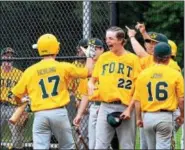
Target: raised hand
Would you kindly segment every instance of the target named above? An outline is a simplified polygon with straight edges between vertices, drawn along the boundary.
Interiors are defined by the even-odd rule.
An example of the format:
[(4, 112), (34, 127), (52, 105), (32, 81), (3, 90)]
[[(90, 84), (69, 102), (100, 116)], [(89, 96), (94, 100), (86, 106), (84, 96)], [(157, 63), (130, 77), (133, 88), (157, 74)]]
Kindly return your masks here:
[(141, 34), (147, 31), (146, 30), (144, 23), (140, 23), (138, 21), (135, 27), (136, 29), (140, 31)]

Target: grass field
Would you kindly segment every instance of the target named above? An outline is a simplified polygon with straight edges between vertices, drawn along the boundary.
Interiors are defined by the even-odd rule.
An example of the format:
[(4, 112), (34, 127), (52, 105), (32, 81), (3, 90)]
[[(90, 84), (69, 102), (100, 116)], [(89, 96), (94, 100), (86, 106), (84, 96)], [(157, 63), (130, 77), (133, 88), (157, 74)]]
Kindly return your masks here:
[[(30, 114), (29, 119), (25, 128), (24, 137), (24, 142), (26, 143), (32, 141), (32, 128), (33, 120), (33, 116), (34, 115)], [(12, 143), (11, 142), (11, 134), (9, 130), (8, 126), (4, 126), (6, 127), (3, 127), (2, 138), (2, 142)], [(182, 130), (181, 128), (180, 128), (177, 133), (176, 136), (176, 149), (180, 149), (181, 138)], [(139, 135), (139, 129), (137, 129), (136, 145), (136, 149), (139, 149), (140, 148)]]
[[(182, 128), (180, 128), (177, 133), (176, 136), (176, 144), (175, 149), (180, 149), (181, 147), (180, 143), (181, 145), (181, 140)], [(139, 134), (139, 128), (137, 131), (136, 144), (136, 149), (140, 149), (140, 145)]]

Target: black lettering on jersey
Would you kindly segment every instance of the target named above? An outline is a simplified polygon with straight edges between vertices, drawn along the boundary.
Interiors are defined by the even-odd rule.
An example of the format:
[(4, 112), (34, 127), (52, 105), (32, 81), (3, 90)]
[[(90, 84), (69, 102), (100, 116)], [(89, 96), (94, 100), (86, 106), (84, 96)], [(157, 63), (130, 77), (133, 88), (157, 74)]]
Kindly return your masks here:
[[(105, 75), (107, 73), (111, 74), (112, 73), (124, 74), (128, 76), (126, 77), (130, 77), (131, 73), (133, 69), (132, 67), (126, 65), (121, 63), (111, 62), (108, 64), (104, 64), (102, 67), (102, 71), (101, 75)], [(116, 69), (117, 68), (119, 69)]]
[(14, 87), (17, 83), (17, 81), (15, 80), (9, 79), (11, 78), (6, 79), (0, 78), (0, 87), (5, 87), (10, 88)]
[(11, 87), (12, 83), (11, 85), (12, 81), (9, 79), (7, 79), (6, 82), (6, 87), (11, 88)]
[(43, 75), (49, 73), (56, 72), (56, 67), (49, 67), (51, 68), (46, 68), (38, 70), (37, 71), (38, 75)]
[(118, 65), (118, 73), (120, 74), (124, 74), (123, 69), (124, 71), (124, 64), (120, 63)]
[(13, 82), (12, 80), (12, 87), (14, 87), (18, 82), (14, 80)]
[(132, 67), (128, 66), (127, 65), (128, 71), (127, 77), (130, 77), (130, 73), (132, 69)]
[(0, 79), (0, 87), (3, 87), (5, 84), (5, 79), (1, 78)]
[(154, 73), (151, 78), (154, 79), (162, 78), (164, 76), (162, 74), (158, 73)]
[(109, 73), (113, 73), (115, 69), (115, 62), (111, 62), (110, 65), (109, 69)]
[(104, 75), (107, 67), (109, 64), (105, 64), (103, 65), (102, 74), (100, 75)]

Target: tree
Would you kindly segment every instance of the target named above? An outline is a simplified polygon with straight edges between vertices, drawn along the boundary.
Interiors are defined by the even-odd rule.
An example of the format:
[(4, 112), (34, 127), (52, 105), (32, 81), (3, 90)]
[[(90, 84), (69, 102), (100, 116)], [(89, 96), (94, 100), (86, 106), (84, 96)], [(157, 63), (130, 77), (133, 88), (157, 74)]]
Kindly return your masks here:
[(144, 18), (147, 28), (148, 31), (152, 31), (159, 32), (165, 34), (168, 38), (172, 40), (177, 44), (178, 48), (177, 60), (180, 66), (183, 67), (184, 50), (183, 46), (184, 42), (183, 43), (184, 29), (184, 1), (168, 1), (170, 2), (164, 1), (154, 1), (150, 2), (150, 9), (149, 7), (148, 11), (144, 12)]

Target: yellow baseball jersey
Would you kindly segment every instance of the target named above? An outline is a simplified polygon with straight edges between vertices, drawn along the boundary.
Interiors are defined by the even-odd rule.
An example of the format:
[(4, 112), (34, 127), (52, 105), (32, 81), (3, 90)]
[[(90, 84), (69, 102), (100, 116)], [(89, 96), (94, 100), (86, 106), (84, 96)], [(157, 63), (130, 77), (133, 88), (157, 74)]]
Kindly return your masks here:
[[(75, 79), (69, 79), (71, 80), (70, 85), (70, 89), (74, 92), (75, 96), (78, 100), (81, 100), (81, 95), (86, 95), (88, 91), (87, 85), (88, 81), (88, 80), (87, 78), (83, 79), (82, 78), (79, 78)], [(76, 67), (83, 68), (85, 67), (85, 64), (78, 61), (74, 61), (73, 63)]]
[(13, 67), (11, 71), (7, 72), (4, 71), (4, 68), (3, 70), (1, 66), (0, 71), (1, 72), (0, 79), (0, 101), (7, 101), (13, 104), (17, 104), (16, 103), (14, 99), (10, 99), (6, 96), (8, 96), (8, 92), (10, 92), (13, 87), (17, 84), (22, 74), (22, 73), (23, 72), (18, 69)]
[[(153, 58), (153, 55), (148, 55), (148, 56), (141, 58), (140, 57), (141, 68), (144, 69), (148, 68), (156, 63), (154, 62)], [(174, 69), (179, 71), (180, 73), (181, 70), (177, 63), (178, 62), (176, 62), (172, 59), (170, 59), (170, 61), (168, 65), (170, 67)]]
[(32, 111), (37, 111), (56, 108), (64, 106), (69, 103), (70, 99), (69, 96), (68, 87), (68, 83), (70, 78), (86, 78), (88, 74), (88, 70), (85, 68), (77, 68), (75, 65), (68, 63), (63, 62), (61, 63), (52, 59), (50, 60), (43, 60), (36, 64), (30, 67), (24, 72), (22, 77), (16, 86), (12, 89), (13, 94), (20, 98), (26, 94), (28, 94), (31, 100), (31, 107)]
[(99, 57), (99, 58), (95, 65), (95, 67), (93, 73), (93, 77), (98, 79), (99, 83), (99, 94), (101, 98), (102, 101), (107, 102), (111, 102), (119, 100), (121, 100), (123, 104), (128, 105), (129, 105), (134, 89), (134, 82), (141, 70), (139, 60), (137, 56), (127, 51), (124, 55), (120, 56), (116, 56), (113, 52), (109, 51), (104, 53)]
[(101, 101), (102, 99), (100, 95), (99, 87), (99, 83), (96, 84), (97, 89), (94, 90), (93, 95), (89, 95), (89, 101)]
[[(97, 88), (94, 92), (92, 96), (91, 94), (89, 97), (88, 92), (88, 78), (84, 79), (78, 78), (80, 79), (73, 80), (72, 86), (73, 85), (78, 85), (73, 90), (77, 99), (80, 100), (81, 100), (81, 96), (83, 95), (87, 95), (89, 98), (88, 97), (89, 101), (98, 101), (100, 100), (99, 91)], [(74, 61), (74, 64), (79, 67), (83, 67), (86, 65), (78, 61)], [(98, 84), (96, 84), (97, 86), (98, 88)]]
[(153, 112), (161, 110), (167, 110), (172, 111), (176, 110), (178, 103), (178, 98), (184, 97), (184, 82), (181, 73), (168, 66), (157, 64), (143, 71), (138, 77), (136, 84), (135, 92), (133, 98), (141, 102), (141, 107), (142, 111)]

